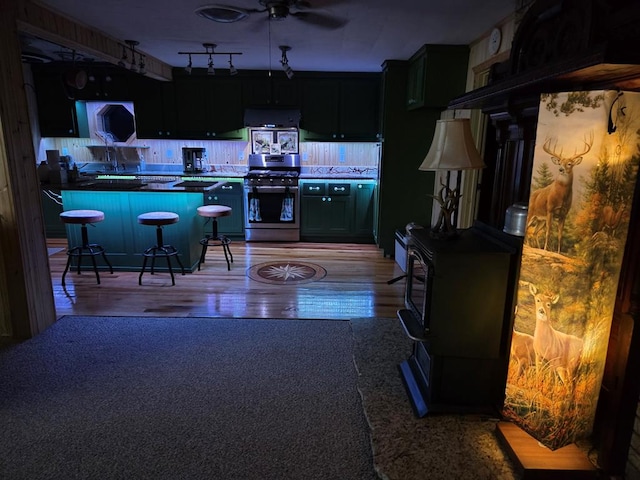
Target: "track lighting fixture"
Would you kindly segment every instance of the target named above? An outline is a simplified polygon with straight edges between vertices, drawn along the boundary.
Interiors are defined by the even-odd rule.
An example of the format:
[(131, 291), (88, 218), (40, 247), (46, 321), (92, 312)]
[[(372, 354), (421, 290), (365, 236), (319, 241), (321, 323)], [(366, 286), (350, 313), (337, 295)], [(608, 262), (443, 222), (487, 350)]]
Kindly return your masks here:
[(291, 47), (287, 46), (279, 46), (279, 48), (282, 52), (281, 63), (283, 69), (288, 79), (292, 79), (294, 75), (294, 73), (290, 66), (288, 64), (288, 59), (286, 53), (286, 52), (291, 50)]
[(232, 55), (229, 55), (229, 74), (232, 76), (237, 75), (238, 71), (235, 67), (232, 62)]
[(215, 75), (214, 65), (213, 63), (212, 54), (209, 55), (207, 74), (210, 75)]
[(135, 50), (139, 42), (135, 40), (124, 40), (125, 45), (121, 45), (122, 51), (121, 57), (117, 64), (119, 67), (126, 68), (135, 73), (138, 73), (142, 75), (146, 75), (146, 56)]
[(190, 75), (192, 72), (192, 55), (204, 55), (208, 56), (208, 62), (207, 75), (215, 75), (214, 62), (213, 57), (216, 55), (229, 55), (229, 75), (236, 75), (238, 71), (233, 64), (232, 57), (234, 55), (242, 55), (242, 52), (215, 52), (216, 44), (210, 43), (202, 43), (205, 50), (204, 52), (177, 52), (181, 55), (188, 55), (188, 63), (185, 68), (185, 72)]
[(121, 58), (118, 63), (118, 66), (123, 67), (125, 67), (128, 59), (126, 51), (126, 48), (123, 44), (122, 47), (122, 53)]
[(141, 54), (139, 54), (138, 73), (142, 75), (145, 75), (146, 73), (146, 69), (145, 56)]
[(136, 63), (135, 52), (135, 48), (139, 43), (138, 41), (134, 40), (125, 40), (125, 43), (129, 46), (131, 57), (130, 70), (135, 73), (139, 72), (138, 71), (138, 66)]

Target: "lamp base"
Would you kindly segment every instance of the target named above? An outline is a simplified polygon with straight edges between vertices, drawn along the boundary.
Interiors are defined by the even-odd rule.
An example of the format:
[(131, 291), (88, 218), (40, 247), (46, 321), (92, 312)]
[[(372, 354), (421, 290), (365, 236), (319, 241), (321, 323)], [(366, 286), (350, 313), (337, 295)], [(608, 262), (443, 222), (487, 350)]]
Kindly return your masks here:
[(447, 185), (441, 182), (442, 187), (438, 195), (430, 195), (440, 206), (440, 211), (438, 220), (436, 224), (431, 230), (431, 238), (450, 239), (457, 236), (457, 231), (454, 218), (457, 212), (460, 196), (458, 189), (452, 189)]
[(444, 229), (432, 228), (430, 231), (430, 237), (435, 239), (442, 240), (449, 240), (454, 238), (458, 236), (459, 234), (458, 230), (452, 227), (452, 229)]

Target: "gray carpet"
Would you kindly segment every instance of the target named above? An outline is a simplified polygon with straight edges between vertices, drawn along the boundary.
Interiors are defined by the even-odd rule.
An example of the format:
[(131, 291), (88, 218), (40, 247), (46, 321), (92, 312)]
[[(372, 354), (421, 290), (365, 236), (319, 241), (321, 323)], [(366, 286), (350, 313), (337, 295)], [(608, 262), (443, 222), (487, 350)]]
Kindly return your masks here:
[(359, 375), (358, 383), (371, 432), (375, 468), (383, 480), (516, 480), (521, 478), (495, 436), (496, 419), (475, 415), (429, 415), (423, 418), (415, 417), (399, 374), (398, 365), (409, 357), (412, 345), (397, 319), (364, 318), (351, 320), (354, 336), (354, 354)]
[(357, 375), (353, 361), (353, 340), (350, 322), (321, 321), (176, 318), (64, 317), (45, 332), (26, 342), (0, 351), (0, 478), (13, 479), (251, 479), (359, 480), (376, 478), (372, 463), (369, 433), (356, 383)]

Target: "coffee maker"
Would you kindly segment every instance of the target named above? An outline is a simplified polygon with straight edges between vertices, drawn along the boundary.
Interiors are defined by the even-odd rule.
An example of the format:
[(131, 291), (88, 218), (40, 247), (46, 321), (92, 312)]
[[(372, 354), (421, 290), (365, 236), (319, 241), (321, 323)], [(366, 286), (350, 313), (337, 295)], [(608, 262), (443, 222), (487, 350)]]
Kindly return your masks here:
[(183, 147), (182, 150), (183, 165), (184, 173), (199, 173), (203, 172), (203, 158), (205, 157), (206, 149), (204, 148), (187, 147)]

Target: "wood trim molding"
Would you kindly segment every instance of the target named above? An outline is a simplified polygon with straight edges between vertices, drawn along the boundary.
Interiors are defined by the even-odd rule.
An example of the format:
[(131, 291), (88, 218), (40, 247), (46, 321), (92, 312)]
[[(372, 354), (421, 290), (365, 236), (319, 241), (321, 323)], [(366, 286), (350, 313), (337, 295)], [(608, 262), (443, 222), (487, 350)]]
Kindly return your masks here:
[[(24, 7), (19, 10), (17, 21), (18, 31), (31, 34), (45, 40), (60, 44), (72, 49), (86, 52), (97, 57), (106, 62), (116, 65), (120, 59), (124, 43), (72, 20), (32, 2), (25, 2)], [(145, 57), (147, 76), (159, 80), (170, 81), (172, 77), (172, 67), (140, 50)]]

